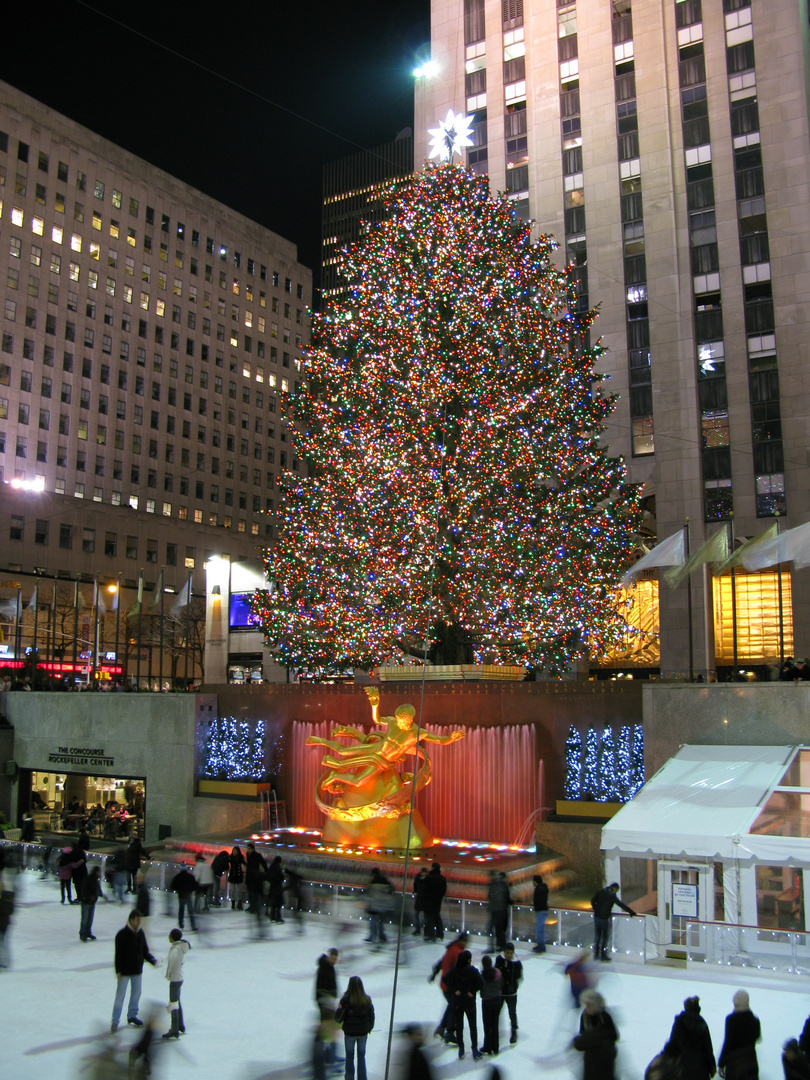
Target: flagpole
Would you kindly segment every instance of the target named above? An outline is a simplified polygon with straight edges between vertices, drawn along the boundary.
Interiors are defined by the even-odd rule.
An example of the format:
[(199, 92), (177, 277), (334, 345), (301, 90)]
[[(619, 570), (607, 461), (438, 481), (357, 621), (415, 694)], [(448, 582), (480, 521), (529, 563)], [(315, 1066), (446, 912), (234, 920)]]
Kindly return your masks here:
[[(694, 683), (694, 648), (692, 618), (692, 597), (691, 574), (687, 576), (687, 605), (688, 627), (689, 667), (689, 681)], [(685, 555), (687, 562), (690, 555), (690, 538), (689, 519), (687, 518), (684, 523), (685, 537)]]
[[(32, 662), (32, 683), (37, 684), (38, 658), (37, 642), (38, 632), (38, 610), (39, 606), (38, 587), (38, 582), (35, 588), (34, 620)], [(37, 685), (32, 685), (32, 689), (36, 689)]]
[(19, 584), (17, 594), (15, 628), (15, 661), (21, 660), (20, 654), (22, 650), (22, 586)]
[[(777, 564), (778, 594), (779, 624), (780, 664), (780, 672), (784, 664), (784, 628), (783, 605), (782, 576), (782, 564), (781, 559)], [(777, 530), (777, 542), (780, 535), (780, 516), (777, 510), (775, 514)], [(777, 544), (777, 552), (779, 555), (778, 544)]]
[[(55, 645), (56, 633), (57, 611), (58, 580), (55, 576), (53, 583), (52, 621), (51, 630), (51, 652), (52, 674), (55, 667)], [(61, 684), (62, 680), (60, 674), (59, 683)]]
[(185, 688), (187, 691), (189, 686), (188, 679), (189, 653), (190, 615), (190, 609), (192, 572), (189, 568), (186, 589), (186, 617), (185, 640), (185, 672), (184, 674)]
[(137, 650), (136, 673), (136, 689), (140, 690), (141, 645), (142, 643), (142, 601), (143, 579), (143, 569), (141, 569), (139, 576), (138, 601), (138, 627)]
[[(121, 588), (121, 576), (119, 572), (117, 576), (116, 607), (116, 620), (115, 643), (115, 664), (117, 669), (120, 663), (119, 650), (119, 638), (120, 620), (121, 598), (120, 594)], [(123, 664), (121, 664), (121, 684), (123, 684)]]
[(99, 577), (97, 573), (94, 577), (94, 629), (92, 647), (91, 674), (91, 681), (95, 686), (97, 667), (98, 639), (99, 639)]
[(159, 692), (162, 692), (163, 678), (163, 656), (164, 634), (164, 614), (165, 610), (164, 605), (165, 590), (164, 585), (164, 575), (165, 567), (161, 569), (160, 581), (161, 585), (160, 600), (160, 621), (159, 644)]
[(79, 579), (77, 578), (74, 584), (74, 623), (73, 646), (73, 682), (75, 687), (75, 682), (77, 663), (78, 639), (78, 617)]
[[(735, 568), (732, 563), (731, 572), (732, 621), (733, 641), (733, 679), (737, 679), (738, 667), (738, 646), (737, 627), (736, 604), (736, 591)], [(729, 532), (730, 536), (729, 545), (729, 551), (732, 556), (734, 553), (734, 542), (733, 511), (730, 515), (729, 526)]]

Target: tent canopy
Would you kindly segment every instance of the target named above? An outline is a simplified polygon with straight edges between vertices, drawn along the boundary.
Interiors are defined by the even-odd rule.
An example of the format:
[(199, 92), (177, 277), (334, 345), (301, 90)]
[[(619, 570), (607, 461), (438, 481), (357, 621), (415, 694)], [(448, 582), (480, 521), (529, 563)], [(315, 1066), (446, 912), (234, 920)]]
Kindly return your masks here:
[[(601, 846), (606, 853), (637, 857), (673, 856), (678, 858), (739, 859), (775, 865), (810, 865), (810, 839), (802, 827), (802, 835), (786, 835), (778, 826), (765, 833), (760, 822), (755, 833), (751, 831), (776, 788), (789, 782), (784, 779), (793, 759), (803, 751), (795, 746), (732, 746), (684, 745), (643, 787), (637, 795), (603, 828)], [(794, 801), (807, 799), (810, 806), (810, 795), (793, 795)]]

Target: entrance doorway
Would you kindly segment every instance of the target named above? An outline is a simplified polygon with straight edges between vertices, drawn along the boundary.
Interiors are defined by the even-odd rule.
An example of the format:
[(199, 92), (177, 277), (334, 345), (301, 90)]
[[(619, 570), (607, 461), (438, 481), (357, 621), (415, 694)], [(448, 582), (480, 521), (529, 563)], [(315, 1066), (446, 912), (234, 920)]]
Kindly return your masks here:
[(693, 956), (696, 943), (692, 936), (687, 938), (687, 924), (698, 922), (704, 923), (714, 918), (713, 865), (694, 865), (658, 861), (658, 896), (659, 948), (664, 955), (671, 950), (674, 955), (684, 955), (688, 945)]

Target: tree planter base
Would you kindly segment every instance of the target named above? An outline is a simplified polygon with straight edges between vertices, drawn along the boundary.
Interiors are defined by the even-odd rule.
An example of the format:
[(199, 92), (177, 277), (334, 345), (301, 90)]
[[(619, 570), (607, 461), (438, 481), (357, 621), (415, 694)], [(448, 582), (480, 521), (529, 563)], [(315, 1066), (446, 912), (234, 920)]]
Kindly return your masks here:
[(524, 681), (527, 670), (522, 666), (459, 664), (457, 665), (428, 665), (382, 666), (376, 669), (381, 682), (420, 682), (424, 676), (425, 681)]

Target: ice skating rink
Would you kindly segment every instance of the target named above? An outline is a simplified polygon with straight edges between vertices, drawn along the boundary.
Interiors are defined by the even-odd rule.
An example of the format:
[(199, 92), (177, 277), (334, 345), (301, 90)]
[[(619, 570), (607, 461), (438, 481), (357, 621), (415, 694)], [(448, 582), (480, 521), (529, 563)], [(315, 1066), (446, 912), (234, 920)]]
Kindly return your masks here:
[[(360, 975), (376, 1007), (376, 1025), (367, 1042), (368, 1080), (384, 1078), (394, 972), (394, 945), (370, 952), (364, 922), (337, 924), (312, 916), (299, 935), (292, 920), (279, 927), (265, 919), (267, 938), (254, 941), (251, 915), (226, 908), (207, 915), (200, 934), (185, 933), (193, 948), (186, 958), (182, 997), (187, 1033), (179, 1042), (158, 1043), (151, 1076), (173, 1080), (263, 1080), (307, 1077), (315, 1016), (313, 989), (318, 955), (334, 945), (341, 951), (336, 972), (341, 993), (351, 975)], [(114, 1037), (108, 1032), (114, 994), (113, 937), (125, 923), (129, 908), (114, 901), (98, 903), (94, 924), (95, 942), (79, 941), (80, 906), (60, 906), (58, 881), (29, 871), (14, 878), (18, 901), (9, 935), (11, 967), (0, 971), (0, 1075), (6, 1080), (95, 1080), (114, 1080), (125, 1075), (126, 1052), (138, 1037), (135, 1029), (124, 1026)], [(618, 1076), (623, 1080), (640, 1080), (650, 1059), (661, 1049), (685, 997), (697, 993), (718, 1055), (734, 990), (746, 988), (764, 1029), (759, 1054), (761, 1080), (781, 1079), (781, 1046), (786, 1037), (798, 1037), (810, 1009), (810, 978), (755, 971), (708, 968), (686, 971), (615, 963), (598, 966), (599, 988), (620, 1031)], [(397, 988), (390, 1077), (399, 1077), (403, 1038), (398, 1033), (407, 1022), (423, 1022), (436, 1077), (456, 1077), (468, 1072), (487, 1078), (493, 1061), (507, 1080), (544, 1076), (544, 1080), (564, 1080), (581, 1075), (581, 1056), (566, 1049), (578, 1021), (562, 967), (569, 953), (559, 949), (536, 957), (527, 946), (517, 945), (526, 976), (518, 998), (519, 1042), (510, 1047), (506, 1009), (501, 1013), (501, 1054), (474, 1063), (468, 1045), (464, 1061), (431, 1037), (444, 1005), (438, 984), (426, 981), (442, 949), (413, 938), (407, 927)], [(177, 916), (164, 914), (164, 897), (154, 893), (153, 913), (142, 924), (159, 967), (145, 966), (140, 1017), (156, 1009), (158, 1033), (168, 1030), (168, 984), (164, 977), (169, 932)], [(485, 940), (472, 939), (473, 963), (479, 966)], [(479, 1006), (479, 1044), (483, 1041)]]

